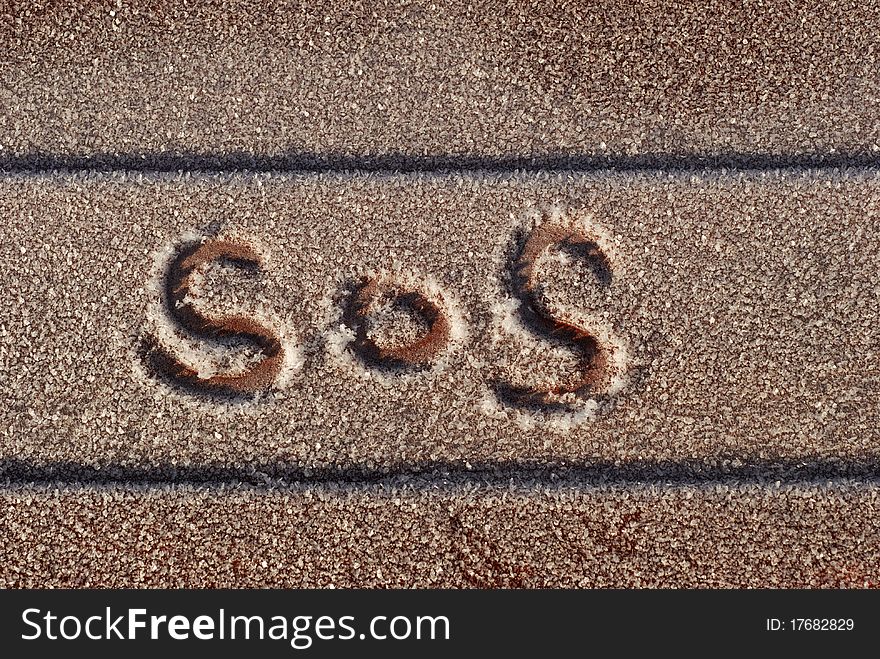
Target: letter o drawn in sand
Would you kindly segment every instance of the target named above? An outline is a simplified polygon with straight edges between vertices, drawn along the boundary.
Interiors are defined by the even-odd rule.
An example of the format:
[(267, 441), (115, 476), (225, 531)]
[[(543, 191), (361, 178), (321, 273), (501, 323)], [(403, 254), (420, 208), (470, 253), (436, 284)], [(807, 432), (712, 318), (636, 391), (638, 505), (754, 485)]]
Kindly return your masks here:
[[(424, 293), (377, 277), (366, 278), (355, 290), (344, 312), (344, 320), (355, 335), (352, 345), (359, 357), (367, 363), (381, 368), (394, 369), (425, 368), (434, 364), (450, 339), (451, 333), (450, 321), (440, 304)], [(377, 341), (371, 334), (371, 318), (379, 308), (388, 305), (404, 310), (418, 319), (425, 329), (419, 335), (402, 343), (389, 344)]]
[(199, 337), (215, 341), (227, 339), (245, 340), (257, 346), (264, 356), (261, 360), (241, 373), (203, 377), (195, 368), (184, 363), (170, 352), (154, 336), (147, 337), (147, 358), (154, 368), (173, 382), (185, 388), (217, 395), (248, 395), (269, 389), (280, 374), (284, 358), (284, 351), (278, 334), (244, 315), (226, 315), (208, 316), (194, 306), (189, 296), (194, 272), (214, 262), (222, 260), (246, 269), (257, 269), (263, 264), (260, 255), (249, 245), (228, 240), (216, 239), (186, 246), (179, 252), (170, 265), (165, 283), (164, 294), (167, 310), (180, 326)]
[(527, 328), (559, 345), (564, 345), (578, 353), (580, 366), (576, 375), (563, 384), (540, 384), (521, 386), (496, 381), (495, 387), (498, 397), (509, 405), (550, 409), (569, 409), (572, 397), (582, 399), (600, 397), (610, 389), (615, 370), (612, 357), (616, 347), (605, 344), (593, 333), (587, 329), (561, 319), (552, 313), (540, 299), (536, 271), (539, 260), (546, 251), (555, 247), (574, 253), (588, 262), (596, 276), (600, 286), (607, 287), (611, 281), (611, 267), (608, 259), (595, 238), (581, 228), (546, 221), (530, 231), (513, 262), (511, 283), (513, 293), (520, 301), (519, 313)]

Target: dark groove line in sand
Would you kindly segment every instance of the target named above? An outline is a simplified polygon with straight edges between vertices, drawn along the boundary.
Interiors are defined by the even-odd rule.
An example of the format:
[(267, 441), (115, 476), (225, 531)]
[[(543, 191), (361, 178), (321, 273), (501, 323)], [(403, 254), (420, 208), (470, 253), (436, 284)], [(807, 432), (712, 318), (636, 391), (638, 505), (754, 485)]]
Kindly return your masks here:
[(184, 172), (225, 173), (247, 172), (254, 173), (331, 173), (362, 172), (392, 174), (397, 173), (432, 173), (479, 172), (499, 174), (521, 172), (543, 173), (564, 172), (686, 172), (743, 170), (880, 169), (880, 153), (797, 154), (793, 155), (775, 154), (723, 153), (705, 155), (656, 153), (631, 156), (598, 156), (571, 154), (536, 156), (481, 156), (384, 154), (375, 156), (294, 152), (275, 155), (258, 155), (240, 152), (218, 154), (181, 152), (75, 155), (58, 155), (36, 152), (31, 154), (0, 157), (0, 173), (49, 173), (58, 171), (135, 172), (170, 173)]
[(585, 487), (601, 485), (736, 485), (813, 484), (827, 480), (849, 480), (864, 483), (880, 481), (880, 459), (879, 455), (856, 463), (835, 459), (755, 461), (744, 465), (733, 458), (706, 460), (612, 462), (602, 461), (550, 465), (524, 462), (488, 462), (471, 465), (451, 462), (428, 462), (397, 468), (322, 467), (310, 468), (294, 464), (260, 464), (249, 467), (210, 465), (186, 466), (172, 465), (145, 467), (112, 464), (102, 467), (83, 465), (71, 461), (42, 464), (20, 459), (0, 460), (0, 487), (31, 485), (112, 486), (168, 486), (181, 485), (217, 487), (246, 485), (264, 489), (282, 489), (297, 485), (360, 486), (383, 485), (427, 490), (468, 485), (506, 487), (512, 484), (533, 487)]

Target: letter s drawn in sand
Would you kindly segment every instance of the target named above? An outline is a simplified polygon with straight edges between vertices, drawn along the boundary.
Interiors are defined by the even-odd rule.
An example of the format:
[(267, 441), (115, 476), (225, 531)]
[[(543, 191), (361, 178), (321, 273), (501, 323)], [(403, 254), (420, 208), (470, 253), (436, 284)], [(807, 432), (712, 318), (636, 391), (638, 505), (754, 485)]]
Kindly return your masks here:
[(255, 345), (264, 356), (261, 360), (242, 372), (233, 374), (217, 374), (206, 377), (201, 376), (196, 368), (185, 363), (171, 352), (152, 334), (145, 338), (145, 356), (154, 369), (172, 382), (189, 390), (217, 395), (233, 396), (254, 394), (269, 389), (279, 376), (284, 360), (284, 349), (277, 333), (244, 315), (225, 315), (209, 316), (198, 309), (193, 303), (190, 295), (193, 275), (201, 268), (221, 260), (245, 269), (258, 269), (263, 264), (260, 256), (250, 245), (223, 239), (215, 239), (204, 242), (197, 241), (184, 246), (177, 254), (168, 268), (163, 293), (167, 311), (180, 326), (198, 337), (217, 342), (230, 339), (244, 340)]
[(553, 248), (563, 249), (587, 260), (593, 271), (600, 286), (605, 289), (610, 285), (612, 274), (611, 265), (597, 238), (584, 229), (571, 225), (546, 221), (534, 227), (528, 235), (513, 261), (511, 283), (512, 292), (520, 301), (519, 311), (522, 321), (531, 332), (542, 336), (556, 345), (562, 345), (578, 353), (580, 365), (576, 376), (564, 383), (553, 384), (515, 385), (508, 382), (495, 382), (494, 388), (499, 399), (511, 406), (563, 410), (571, 409), (571, 400), (602, 397), (612, 386), (612, 380), (615, 376), (616, 346), (601, 339), (598, 333), (561, 318), (549, 309), (541, 299), (540, 288), (536, 275), (538, 261), (545, 252)]

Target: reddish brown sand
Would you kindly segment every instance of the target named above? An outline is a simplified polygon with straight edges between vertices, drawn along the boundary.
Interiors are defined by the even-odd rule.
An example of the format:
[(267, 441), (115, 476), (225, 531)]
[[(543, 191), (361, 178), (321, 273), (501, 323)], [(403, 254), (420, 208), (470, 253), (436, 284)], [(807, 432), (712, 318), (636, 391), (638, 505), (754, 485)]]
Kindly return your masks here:
[(438, 587), (878, 587), (880, 529), (876, 521), (880, 513), (877, 488), (857, 484), (774, 486), (546, 488), (525, 483), (522, 487), (482, 488), (320, 487), (268, 492), (239, 488), (73, 488), (20, 488), (4, 491), (0, 508), (0, 539), (7, 553), (0, 584), (12, 586), (344, 587)]

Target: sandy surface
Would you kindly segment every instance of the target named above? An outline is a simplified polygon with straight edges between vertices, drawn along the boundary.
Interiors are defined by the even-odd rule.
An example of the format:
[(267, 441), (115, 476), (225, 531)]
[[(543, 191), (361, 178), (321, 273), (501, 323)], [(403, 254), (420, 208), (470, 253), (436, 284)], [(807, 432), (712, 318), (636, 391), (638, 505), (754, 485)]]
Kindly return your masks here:
[[(785, 174), (469, 177), (408, 176), (70, 177), (11, 177), (0, 181), (1, 214), (26, 219), (0, 228), (2, 278), (11, 301), (0, 342), (4, 373), (3, 458), (42, 465), (258, 467), (264, 472), (301, 468), (406, 470), (436, 463), (456, 466), (601, 462), (611, 469), (616, 461), (734, 460), (733, 465), (842, 459), (861, 469), (877, 460), (878, 420), (878, 180), (872, 171)], [(188, 388), (142, 350), (147, 340), (205, 376), (248, 369), (265, 357), (253, 345), (236, 348), (180, 326), (163, 295), (169, 261), (186, 241), (221, 239), (252, 244), (264, 261), (257, 272), (230, 265), (196, 273), (189, 295), (205, 315), (248, 314), (277, 335), (284, 351), (282, 371), (265, 395), (232, 398)], [(509, 401), (498, 391), (503, 384), (548, 388), (578, 379), (585, 366), (575, 344), (529, 326), (509, 273), (534, 226), (577, 226), (594, 235), (608, 259), (609, 279), (603, 284), (584, 255), (545, 248), (534, 269), (549, 310), (598, 338), (611, 355), (610, 377), (589, 391), (545, 401)], [(373, 363), (358, 351), (345, 312), (363, 276), (384, 278), (434, 299), (452, 329), (428, 364)], [(375, 336), (389, 345), (405, 345), (419, 335), (417, 313), (412, 337)]]
[(381, 587), (877, 587), (880, 500), (876, 486), (828, 483), (793, 487), (723, 486), (709, 487), (539, 488), (356, 488), (313, 487), (277, 492), (171, 489), (160, 490), (23, 488), (0, 494), (0, 540), (8, 548), (0, 579), (5, 586), (69, 586), (311, 587), (348, 586)]
[(175, 169), (193, 156), (198, 166), (362, 165), (360, 158), (384, 164), (408, 166), (434, 162), (490, 166), (506, 162), (610, 160), (616, 163), (669, 162), (711, 155), (734, 161), (790, 160), (816, 155), (832, 160), (851, 158), (875, 162), (880, 148), (878, 51), (873, 37), (880, 28), (880, 10), (872, 3), (812, 1), (808, 2), (562, 2), (558, 1), (335, 3), (265, 2), (153, 2), (149, 4), (109, 1), (83, 3), (73, 10), (63, 2), (4, 2), (0, 24), (0, 143), (10, 165), (123, 163), (131, 168), (148, 163)]
[[(0, 3), (0, 274), (5, 296), (0, 323), (0, 584), (13, 585), (876, 586), (876, 525), (880, 391), (878, 232), (880, 228), (880, 68), (872, 38), (880, 29), (880, 12), (868, 3), (533, 3), (413, 3), (298, 7), (277, 3), (154, 2), (147, 7), (114, 0), (72, 8), (62, 3)], [(195, 264), (186, 255), (224, 252), (238, 258)]]

